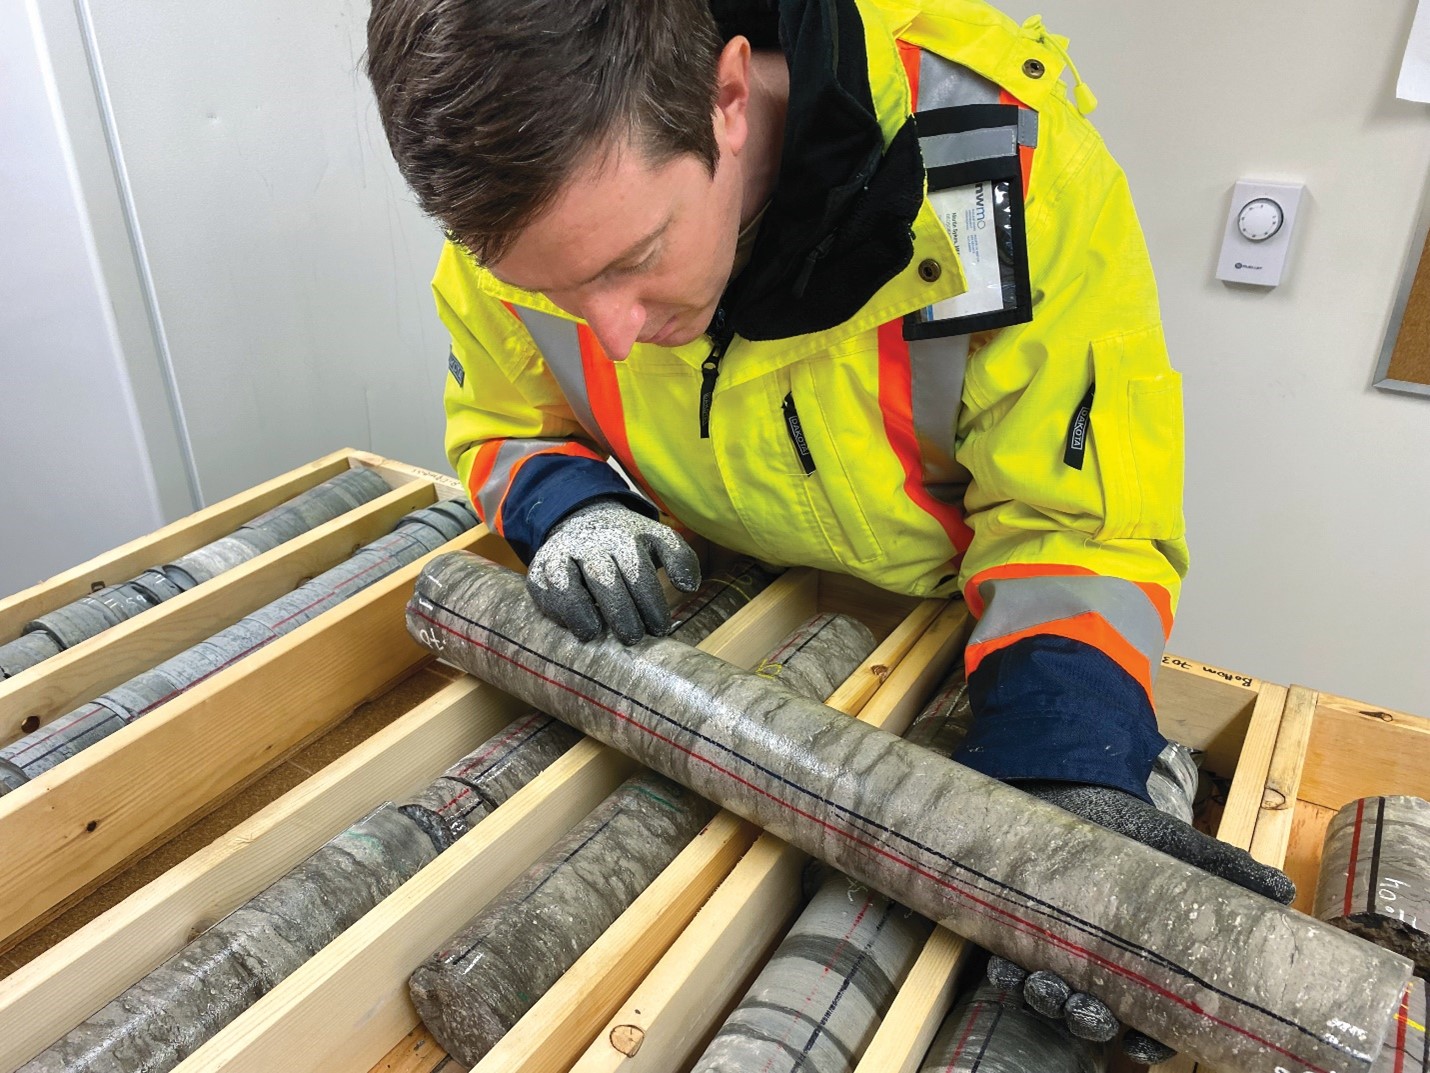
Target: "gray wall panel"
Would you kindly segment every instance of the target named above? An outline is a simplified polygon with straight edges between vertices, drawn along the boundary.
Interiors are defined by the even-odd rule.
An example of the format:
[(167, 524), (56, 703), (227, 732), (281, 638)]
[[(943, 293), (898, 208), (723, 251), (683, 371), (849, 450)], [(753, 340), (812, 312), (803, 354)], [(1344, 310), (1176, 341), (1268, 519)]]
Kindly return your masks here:
[(325, 0), (302, 4), (88, 0), (165, 338), (168, 342), (205, 501), (214, 500), (341, 445), (367, 448), (433, 467), (442, 465), (440, 394), (447, 345), (426, 287), (441, 243), (437, 230), (417, 212), (390, 160), (361, 67), (367, 5), (353, 0)]

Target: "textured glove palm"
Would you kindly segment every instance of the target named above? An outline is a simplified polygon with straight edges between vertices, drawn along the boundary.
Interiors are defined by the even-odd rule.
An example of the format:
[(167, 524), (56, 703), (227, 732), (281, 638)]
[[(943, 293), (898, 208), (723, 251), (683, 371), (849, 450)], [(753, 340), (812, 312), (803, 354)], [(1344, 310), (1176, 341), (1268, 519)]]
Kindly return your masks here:
[[(1295, 898), (1295, 886), (1284, 873), (1256, 861), (1247, 852), (1207, 836), (1187, 824), (1121, 791), (1093, 785), (1044, 781), (1018, 782), (1019, 788), (1087, 820), (1117, 832), (1203, 870), (1286, 905)], [(1062, 1018), (1074, 1036), (1095, 1041), (1110, 1041), (1122, 1027), (1107, 1005), (1092, 995), (1075, 991), (1060, 977), (1048, 971), (1029, 973), (1005, 959), (994, 957), (989, 962), (988, 977), (995, 985), (1006, 988), (1022, 986), (1024, 998), (1033, 1009), (1049, 1017)], [(1122, 1041), (1123, 1051), (1134, 1061), (1149, 1065), (1167, 1060), (1176, 1052), (1136, 1030), (1128, 1030)]]
[(595, 640), (606, 625), (621, 642), (632, 645), (648, 633), (661, 636), (672, 629), (669, 609), (658, 578), (658, 569), (663, 566), (676, 589), (692, 593), (701, 583), (699, 560), (685, 541), (670, 528), (609, 499), (597, 499), (575, 511), (555, 525), (529, 565), (527, 587), (540, 611), (585, 641)]

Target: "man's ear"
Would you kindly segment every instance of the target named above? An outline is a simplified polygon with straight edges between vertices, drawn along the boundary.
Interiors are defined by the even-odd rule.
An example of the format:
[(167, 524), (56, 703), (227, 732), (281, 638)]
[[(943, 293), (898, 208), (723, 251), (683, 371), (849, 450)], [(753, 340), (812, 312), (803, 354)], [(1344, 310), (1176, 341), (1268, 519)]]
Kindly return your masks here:
[(751, 46), (747, 38), (737, 35), (729, 40), (720, 53), (717, 64), (717, 94), (714, 118), (717, 142), (722, 148), (737, 154), (741, 151), (748, 137), (748, 110), (751, 88)]

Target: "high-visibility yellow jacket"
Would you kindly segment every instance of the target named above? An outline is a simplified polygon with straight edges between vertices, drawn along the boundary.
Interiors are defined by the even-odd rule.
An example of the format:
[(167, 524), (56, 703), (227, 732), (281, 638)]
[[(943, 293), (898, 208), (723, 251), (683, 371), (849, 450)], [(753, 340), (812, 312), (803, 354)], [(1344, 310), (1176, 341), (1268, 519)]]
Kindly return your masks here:
[[(606, 361), (592, 334), (541, 296), (507, 287), (449, 243), (433, 280), (438, 309), (453, 338), (446, 397), (448, 454), (484, 519), (529, 554), (559, 518), (587, 499), (622, 488), (600, 460), (611, 454), (654, 502), (686, 526), (727, 547), (776, 563), (808, 565), (853, 574), (887, 589), (926, 597), (963, 592), (980, 621), (967, 650), (967, 671), (1031, 638), (1067, 641), (1052, 662), (999, 663), (999, 679), (1022, 674), (1039, 685), (1001, 684), (1005, 707), (1062, 707), (1065, 729), (1052, 735), (1067, 753), (1086, 730), (1088, 703), (1139, 711), (1107, 723), (1106, 735), (1141, 738), (1129, 763), (1149, 766), (1161, 739), (1146, 730), (1150, 691), (1187, 562), (1182, 511), (1182, 422), (1179, 378), (1168, 364), (1151, 267), (1124, 176), (1083, 114), (1094, 102), (1080, 79), (1067, 91), (1065, 43), (1032, 18), (1021, 27), (980, 0), (840, 0), (861, 19), (873, 112), (887, 147), (921, 104), (919, 83), (954, 73), (1036, 114), (1036, 149), (1023, 150), (1032, 321), (966, 337), (966, 369), (956, 341), (908, 343), (902, 319), (965, 289), (958, 253), (925, 195), (912, 222), (913, 255), (852, 314), (833, 326), (762, 340), (736, 335), (724, 353), (709, 401), (708, 438), (696, 420), (709, 338), (671, 349), (639, 343), (624, 363)], [(1083, 680), (1081, 696), (1049, 702), (1042, 675)], [(1079, 778), (1102, 762), (1093, 758), (1034, 776)], [(1111, 683), (1102, 665), (1090, 672), (1085, 647), (1103, 656), (1131, 682)], [(1100, 779), (1143, 793), (1135, 773)], [(1044, 732), (1004, 721), (1003, 737)]]

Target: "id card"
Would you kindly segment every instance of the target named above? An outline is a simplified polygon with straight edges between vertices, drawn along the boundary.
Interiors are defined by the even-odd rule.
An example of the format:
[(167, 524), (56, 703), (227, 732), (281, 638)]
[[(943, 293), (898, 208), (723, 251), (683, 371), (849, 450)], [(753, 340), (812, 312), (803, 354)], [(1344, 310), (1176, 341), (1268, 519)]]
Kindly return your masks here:
[(1022, 147), (1036, 144), (1036, 115), (1010, 105), (968, 105), (917, 113), (921, 152), (925, 160), (929, 201), (956, 251), (968, 287), (963, 294), (934, 303), (905, 318), (904, 336), (910, 340), (965, 335), (1027, 322), (1033, 317), (1025, 227), (1023, 175), (1020, 153)]
[(929, 307), (927, 320), (943, 320), (1002, 310), (1005, 301), (995, 222), (995, 181), (985, 180), (971, 185), (929, 192), (929, 198), (959, 257), (968, 288), (963, 294), (935, 303)]

